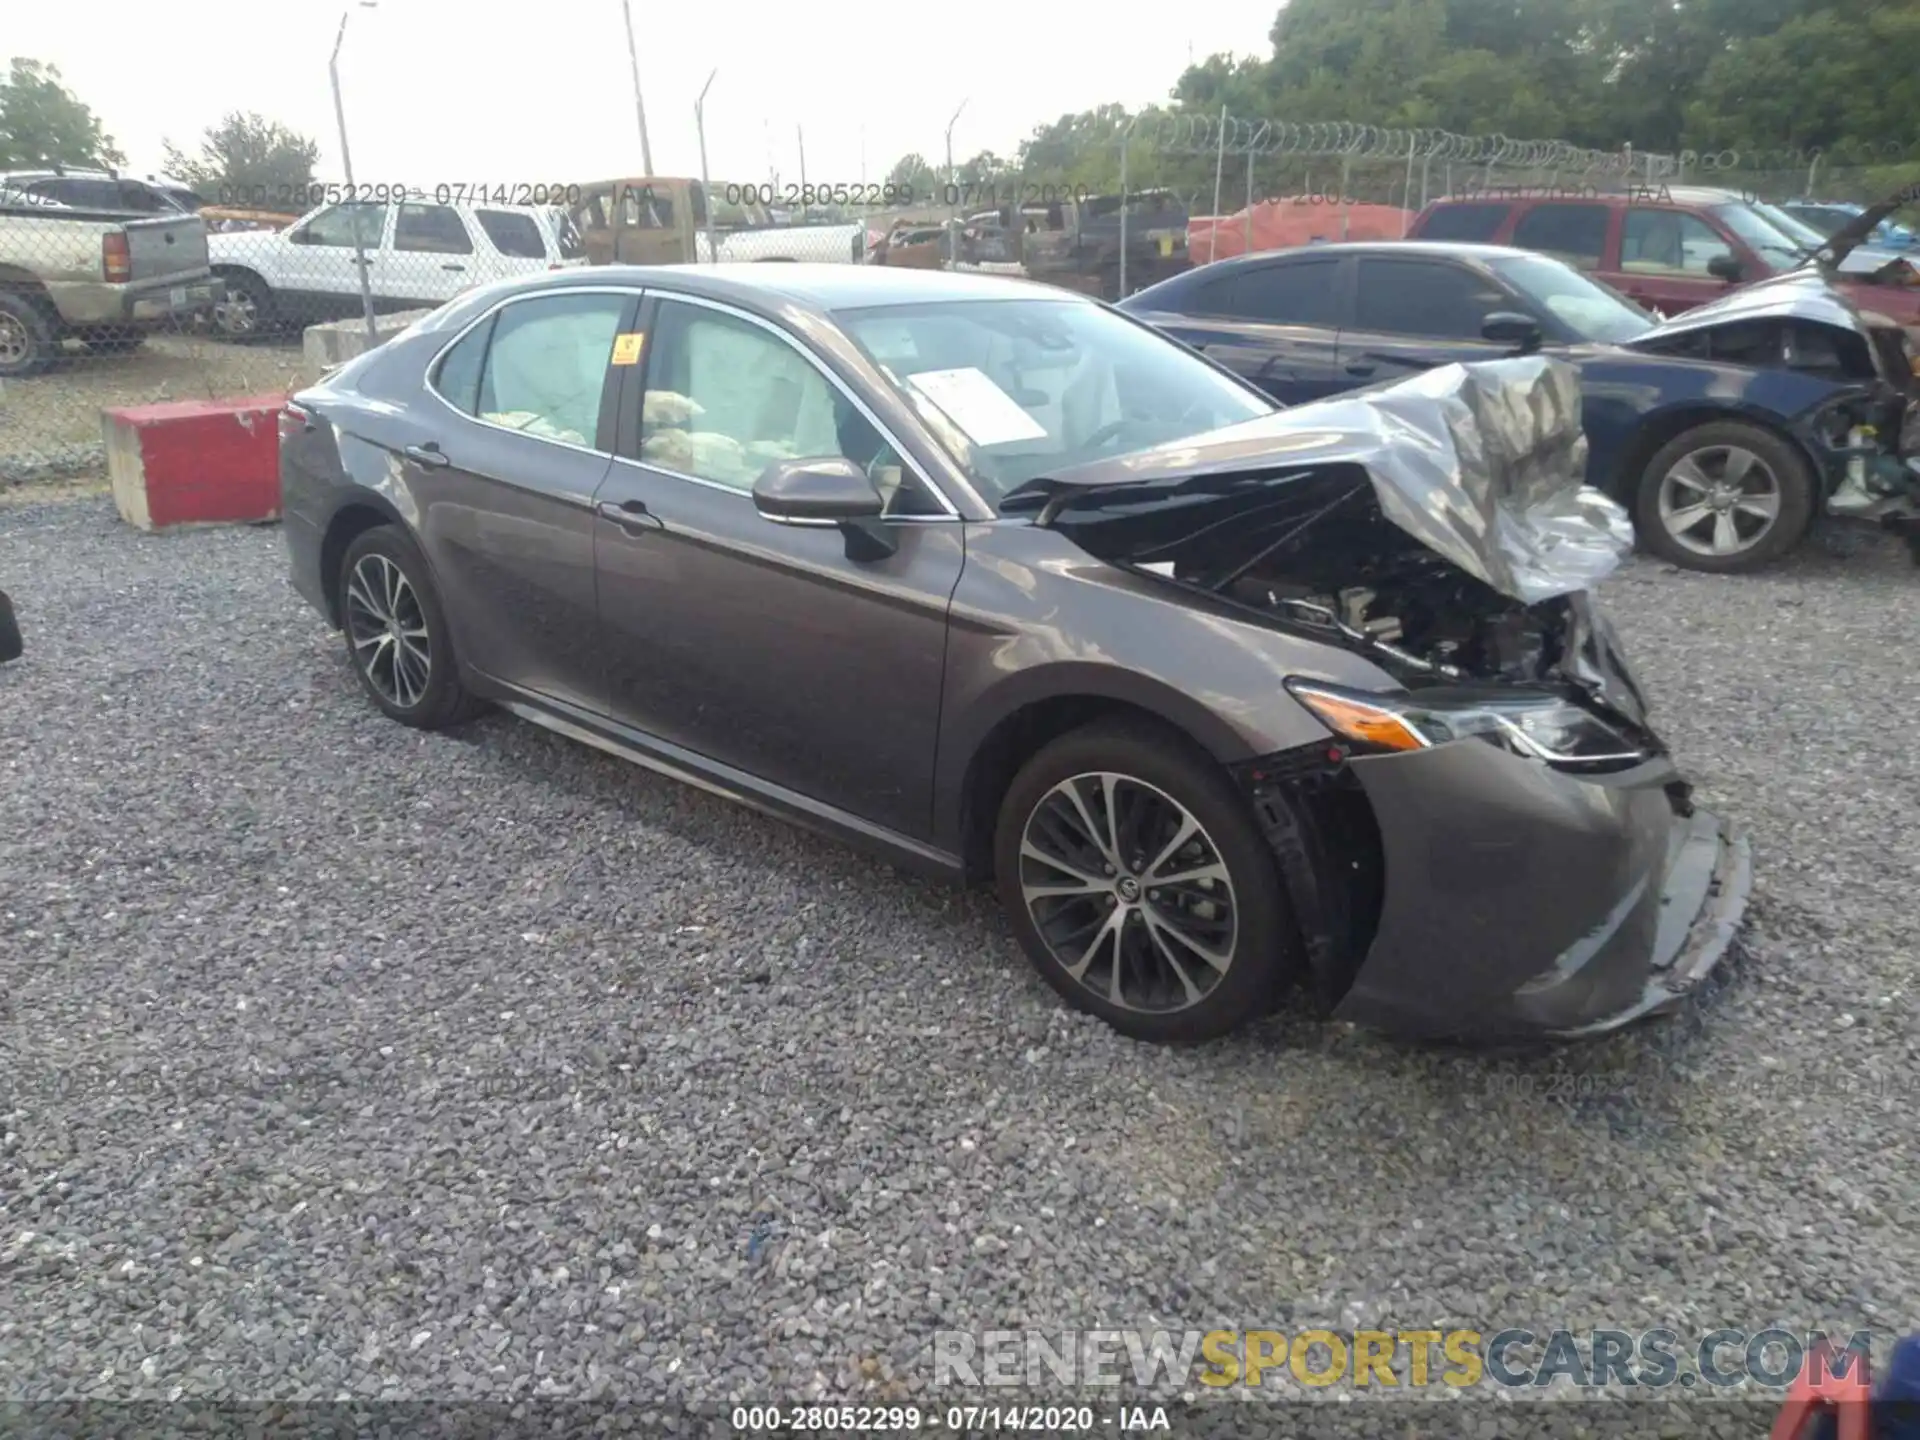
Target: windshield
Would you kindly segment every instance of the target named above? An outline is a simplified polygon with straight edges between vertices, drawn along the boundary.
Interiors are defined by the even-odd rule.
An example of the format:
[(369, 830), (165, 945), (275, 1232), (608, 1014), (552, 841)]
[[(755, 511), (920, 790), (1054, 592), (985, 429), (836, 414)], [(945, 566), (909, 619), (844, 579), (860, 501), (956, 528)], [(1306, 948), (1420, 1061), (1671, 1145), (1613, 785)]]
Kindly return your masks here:
[(1279, 407), (1170, 339), (1105, 307), (1062, 298), (947, 302), (838, 311), (837, 320), (935, 432), (993, 502), (1029, 481), (1091, 460), (1108, 458), (1187, 438), (1271, 413)]
[[(1730, 203), (1713, 207), (1711, 213), (1772, 268), (1783, 269), (1797, 265), (1810, 249), (1824, 243), (1824, 237), (1781, 213), (1775, 221), (1755, 206), (1743, 203)], [(1797, 233), (1812, 239), (1795, 238)]]
[(1616, 292), (1562, 263), (1543, 256), (1519, 253), (1488, 261), (1492, 269), (1541, 309), (1552, 315), (1581, 341), (1600, 343), (1623, 343), (1644, 333), (1656, 324), (1651, 316)]
[(1820, 247), (1827, 238), (1827, 234), (1800, 218), (1768, 202), (1754, 202), (1752, 207), (1766, 220), (1800, 246), (1811, 249)]

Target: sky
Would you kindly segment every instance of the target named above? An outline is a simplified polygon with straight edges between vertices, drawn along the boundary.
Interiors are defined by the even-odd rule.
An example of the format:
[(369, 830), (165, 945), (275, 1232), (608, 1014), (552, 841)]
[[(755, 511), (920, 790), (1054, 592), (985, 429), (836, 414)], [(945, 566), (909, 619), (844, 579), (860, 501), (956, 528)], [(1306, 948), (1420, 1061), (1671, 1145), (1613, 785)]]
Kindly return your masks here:
[[(1035, 125), (1106, 102), (1138, 105), (1164, 99), (1187, 62), (1218, 52), (1265, 55), (1278, 0), (1213, 0), (1205, 5), (1151, 10), (1135, 21), (1120, 7), (1026, 0), (969, 0), (955, 4), (758, 3), (754, 0), (630, 0), (655, 173), (700, 174), (694, 103), (710, 71), (716, 71), (705, 105), (708, 170), (714, 181), (799, 180), (801, 129), (809, 184), (880, 182), (900, 155), (916, 150), (943, 166), (947, 123), (964, 103), (951, 140), (956, 163), (984, 148), (1008, 156)], [(621, 0), (379, 0), (373, 9), (353, 2), (339, 68), (356, 183), (507, 185), (573, 182), (642, 172)], [(341, 13), (341, 0), (172, 0), (163, 26), (126, 28), (105, 24), (100, 6), (10, 3), (3, 52), (48, 61), (103, 120), (136, 174), (160, 170), (166, 139), (192, 153), (203, 131), (229, 110), (256, 111), (320, 141), (319, 179), (343, 178), (327, 65)]]

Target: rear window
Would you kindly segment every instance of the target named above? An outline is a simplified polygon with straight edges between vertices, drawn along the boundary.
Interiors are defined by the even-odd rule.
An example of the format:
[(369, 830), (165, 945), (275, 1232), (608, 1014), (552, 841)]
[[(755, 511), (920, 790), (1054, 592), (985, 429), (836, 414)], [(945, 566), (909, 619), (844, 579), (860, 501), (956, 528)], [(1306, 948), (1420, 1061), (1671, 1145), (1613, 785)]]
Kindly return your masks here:
[(531, 216), (502, 210), (481, 209), (476, 212), (482, 228), (493, 245), (502, 255), (515, 258), (544, 259), (546, 254), (545, 245), (538, 226)]
[(1507, 217), (1510, 208), (1507, 204), (1463, 203), (1442, 205), (1432, 211), (1417, 232), (1419, 239), (1442, 241), (1483, 242), (1492, 239)]

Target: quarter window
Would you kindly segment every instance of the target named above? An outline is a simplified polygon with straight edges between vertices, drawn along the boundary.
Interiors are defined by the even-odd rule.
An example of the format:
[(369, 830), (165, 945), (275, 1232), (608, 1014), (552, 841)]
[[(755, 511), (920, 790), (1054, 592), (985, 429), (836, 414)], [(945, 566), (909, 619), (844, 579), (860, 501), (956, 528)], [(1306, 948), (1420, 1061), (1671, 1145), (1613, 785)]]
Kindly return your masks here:
[(767, 467), (783, 460), (845, 458), (864, 468), (894, 516), (942, 514), (934, 499), (867, 418), (793, 344), (746, 320), (693, 305), (663, 304), (650, 338), (639, 457), (648, 464), (747, 493)]
[(1461, 266), (1400, 259), (1361, 259), (1356, 302), (1356, 326), (1362, 331), (1478, 341), (1486, 315), (1499, 309), (1514, 309), (1516, 303), (1486, 277)]
[(612, 348), (627, 301), (622, 295), (596, 294), (546, 296), (507, 304), (492, 319), (476, 384), (471, 378), (474, 360), (462, 350), (489, 328), (482, 326), (448, 353), (436, 378), (440, 391), (452, 402), (465, 408), (465, 395), (472, 395), (472, 412), (485, 421), (534, 436), (595, 449)]
[(1462, 203), (1444, 205), (1434, 210), (1421, 227), (1417, 238), (1438, 241), (1484, 242), (1492, 239), (1510, 212), (1507, 204)]
[(546, 249), (539, 227), (530, 215), (507, 211), (483, 209), (476, 212), (482, 228), (493, 245), (502, 255), (515, 258), (545, 259)]
[(451, 207), (440, 205), (401, 204), (396, 224), (394, 248), (401, 251), (450, 254), (471, 254), (474, 248), (464, 222)]
[(1710, 276), (1709, 264), (1717, 257), (1732, 256), (1732, 249), (1718, 231), (1696, 216), (1680, 211), (1642, 207), (1628, 209), (1622, 236), (1622, 269), (1630, 273)]

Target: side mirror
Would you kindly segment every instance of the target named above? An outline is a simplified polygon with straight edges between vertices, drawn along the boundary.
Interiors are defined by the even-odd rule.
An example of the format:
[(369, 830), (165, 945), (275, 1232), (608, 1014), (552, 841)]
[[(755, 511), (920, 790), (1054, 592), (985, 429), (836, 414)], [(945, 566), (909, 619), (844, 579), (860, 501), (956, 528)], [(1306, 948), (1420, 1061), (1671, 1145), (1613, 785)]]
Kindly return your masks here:
[(1708, 261), (1708, 274), (1729, 283), (1738, 282), (1742, 277), (1742, 265), (1734, 255), (1722, 253), (1714, 256)]
[(1539, 323), (1530, 316), (1514, 312), (1493, 312), (1484, 317), (1481, 334), (1487, 341), (1512, 347), (1520, 354), (1532, 353), (1540, 347), (1543, 337)]
[(751, 493), (759, 514), (778, 523), (828, 524), (881, 518), (884, 500), (862, 469), (847, 459), (834, 457), (779, 461), (769, 466), (758, 478)]

